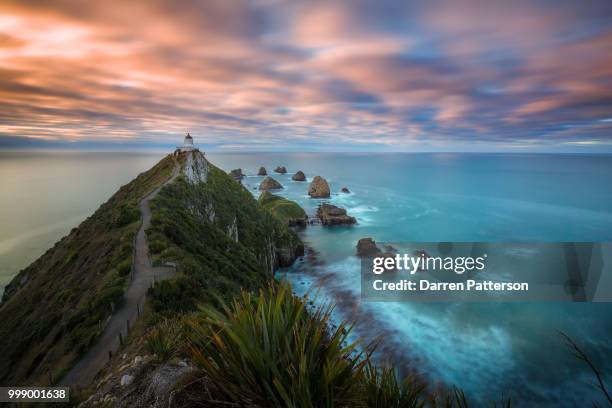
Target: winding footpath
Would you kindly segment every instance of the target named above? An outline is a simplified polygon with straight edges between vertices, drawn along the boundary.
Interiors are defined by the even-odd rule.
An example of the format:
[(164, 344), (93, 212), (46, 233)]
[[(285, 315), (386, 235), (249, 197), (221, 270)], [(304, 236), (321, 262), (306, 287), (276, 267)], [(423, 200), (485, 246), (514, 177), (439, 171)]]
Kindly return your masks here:
[(180, 166), (176, 161), (172, 175), (167, 181), (143, 197), (139, 203), (139, 207), (141, 214), (141, 225), (137, 233), (135, 241), (134, 265), (132, 278), (129, 287), (125, 293), (122, 304), (117, 308), (96, 343), (61, 380), (60, 384), (64, 386), (74, 386), (85, 387), (91, 383), (99, 371), (109, 361), (109, 351), (115, 354), (120, 346), (120, 334), (125, 340), (128, 330), (128, 326), (137, 320), (139, 313), (143, 308), (147, 291), (155, 281), (163, 280), (172, 276), (176, 270), (172, 267), (153, 267), (146, 238), (146, 231), (151, 225), (151, 212), (149, 203), (159, 192), (163, 187), (176, 179), (180, 173)]

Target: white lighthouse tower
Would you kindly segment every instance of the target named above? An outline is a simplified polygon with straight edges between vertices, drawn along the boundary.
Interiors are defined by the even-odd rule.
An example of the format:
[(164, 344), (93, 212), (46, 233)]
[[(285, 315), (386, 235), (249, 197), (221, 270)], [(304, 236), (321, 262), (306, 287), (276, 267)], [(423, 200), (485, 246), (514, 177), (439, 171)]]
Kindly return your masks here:
[(188, 133), (185, 137), (183, 145), (178, 147), (178, 149), (182, 152), (188, 152), (192, 151), (196, 149), (194, 145), (192, 136)]

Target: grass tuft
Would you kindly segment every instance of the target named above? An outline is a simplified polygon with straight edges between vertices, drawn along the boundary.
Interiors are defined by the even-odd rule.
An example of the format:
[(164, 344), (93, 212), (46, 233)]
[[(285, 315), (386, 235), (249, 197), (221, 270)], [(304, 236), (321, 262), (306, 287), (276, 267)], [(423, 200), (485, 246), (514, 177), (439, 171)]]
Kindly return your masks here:
[(159, 361), (168, 361), (176, 355), (180, 347), (178, 338), (180, 329), (179, 324), (175, 321), (166, 320), (156, 325), (147, 336), (145, 342), (147, 348), (150, 353), (154, 354)]
[(358, 344), (347, 342), (351, 327), (341, 323), (335, 330), (328, 330), (332, 307), (321, 307), (308, 312), (304, 300), (293, 295), (289, 284), (272, 284), (255, 296), (243, 291), (240, 296), (229, 305), (222, 303), (219, 308), (203, 307), (198, 315), (188, 320), (187, 343), (193, 361), (224, 395), (228, 399), (235, 402), (251, 401), (256, 405), (268, 406), (309, 407), (353, 406), (359, 404), (362, 373), (370, 357), (357, 349)]

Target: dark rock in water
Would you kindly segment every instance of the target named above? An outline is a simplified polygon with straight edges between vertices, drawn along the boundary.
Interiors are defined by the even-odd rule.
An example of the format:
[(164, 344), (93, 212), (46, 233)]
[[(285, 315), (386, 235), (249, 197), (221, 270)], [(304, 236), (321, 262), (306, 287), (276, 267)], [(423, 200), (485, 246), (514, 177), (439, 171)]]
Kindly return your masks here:
[(256, 174), (259, 176), (265, 176), (267, 175), (267, 171), (266, 171), (265, 167), (261, 166), (259, 169), (258, 173)]
[(276, 166), (278, 167), (274, 169), (274, 172), (281, 174), (284, 174), (288, 172), (284, 166)]
[(341, 190), (342, 194), (343, 193), (349, 194), (350, 192), (350, 191), (347, 187), (343, 187)]
[(362, 257), (376, 256), (382, 252), (378, 247), (373, 239), (369, 237), (367, 237), (359, 240), (356, 247), (357, 249), (357, 256)]
[(241, 179), (245, 177), (246, 176), (242, 173), (242, 169), (238, 168), (240, 169), (235, 169), (230, 171), (229, 175), (235, 180), (240, 181)]
[(330, 189), (328, 184), (326, 180), (319, 176), (315, 176), (311, 183), (309, 187), (308, 193), (311, 198), (330, 198)]
[(306, 178), (304, 173), (300, 170), (299, 170), (292, 176), (292, 180), (297, 181), (306, 181)]
[(274, 179), (270, 177), (266, 177), (261, 183), (259, 187), (259, 190), (264, 191), (269, 190), (282, 189), (283, 187), (279, 182)]
[(322, 225), (332, 226), (333, 225), (349, 225), (357, 223), (354, 217), (348, 215), (345, 209), (329, 204), (322, 204), (318, 207), (317, 214), (318, 217), (321, 221)]

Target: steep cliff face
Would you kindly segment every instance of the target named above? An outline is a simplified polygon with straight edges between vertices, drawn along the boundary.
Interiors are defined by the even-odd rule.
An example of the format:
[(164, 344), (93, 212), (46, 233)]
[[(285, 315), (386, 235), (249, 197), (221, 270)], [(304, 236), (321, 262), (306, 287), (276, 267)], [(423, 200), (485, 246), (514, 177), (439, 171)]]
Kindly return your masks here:
[(128, 286), (132, 260), (134, 236), (140, 224), (139, 199), (169, 179), (176, 161), (181, 165), (181, 176), (163, 188), (151, 203), (152, 225), (147, 232), (149, 248), (155, 262), (175, 262), (178, 272), (176, 278), (158, 285), (148, 295), (154, 310), (162, 313), (194, 309), (196, 304), (207, 301), (206, 292), (210, 289), (229, 296), (242, 288), (256, 288), (271, 278), (275, 267), (288, 264), (300, 254), (303, 247), (296, 234), (259, 206), (251, 194), (222, 171), (207, 161), (203, 154), (197, 151), (169, 156), (122, 188), (91, 216), (21, 273), (7, 286), (0, 309), (0, 384), (48, 384), (48, 374), (58, 380), (98, 338), (115, 307), (119, 305)]
[(192, 152), (179, 154), (179, 157), (183, 159), (183, 167), (182, 171), (188, 181), (192, 184), (206, 183), (211, 165), (202, 153), (196, 150)]
[(152, 303), (156, 311), (167, 313), (191, 310), (213, 291), (229, 297), (237, 293), (240, 288), (255, 288), (272, 278), (275, 267), (290, 265), (295, 258), (303, 253), (303, 246), (297, 235), (282, 222), (260, 206), (248, 191), (224, 172), (208, 162), (202, 153), (194, 152), (180, 158), (184, 163), (183, 176), (162, 190), (152, 205), (152, 226), (148, 232), (153, 260), (160, 264), (170, 262), (176, 264), (179, 274), (175, 279), (160, 283), (152, 292)]

